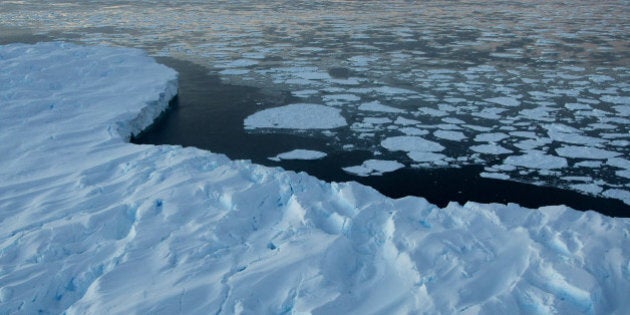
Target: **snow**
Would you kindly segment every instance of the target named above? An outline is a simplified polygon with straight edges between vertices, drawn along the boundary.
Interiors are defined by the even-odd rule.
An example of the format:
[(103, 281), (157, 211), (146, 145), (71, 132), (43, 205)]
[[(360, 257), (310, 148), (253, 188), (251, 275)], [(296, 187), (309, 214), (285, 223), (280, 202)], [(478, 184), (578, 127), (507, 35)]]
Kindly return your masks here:
[[(252, 164), (194, 148), (129, 144), (127, 139), (150, 125), (177, 92), (177, 74), (137, 50), (106, 47), (84, 47), (61, 43), (0, 45), (0, 152), (0, 278), (0, 312), (12, 314), (58, 313), (73, 314), (115, 313), (258, 314), (298, 313), (313, 314), (363, 314), (491, 312), (512, 313), (622, 313), (630, 307), (626, 294), (630, 291), (630, 220), (609, 218), (594, 212), (579, 212), (563, 206), (544, 207), (534, 211), (512, 204), (452, 203), (442, 210), (420, 198), (390, 199), (358, 183), (325, 183), (307, 175)], [(425, 151), (442, 151), (439, 145), (415, 136), (385, 139), (391, 149), (413, 151), (423, 144)], [(299, 105), (276, 112), (281, 115), (300, 109), (316, 111), (326, 107), (315, 105)], [(613, 189), (603, 192), (612, 196), (627, 192)], [(543, 154), (528, 153), (530, 157), (550, 158)]]
[(328, 155), (324, 152), (312, 150), (296, 149), (291, 151), (282, 153), (268, 159), (276, 161), (285, 160), (313, 160), (320, 159)]
[(316, 104), (297, 103), (263, 110), (255, 113), (247, 117), (244, 122), (245, 129), (268, 128), (293, 129), (331, 129), (346, 126), (348, 122), (340, 115), (340, 110), (322, 105)]

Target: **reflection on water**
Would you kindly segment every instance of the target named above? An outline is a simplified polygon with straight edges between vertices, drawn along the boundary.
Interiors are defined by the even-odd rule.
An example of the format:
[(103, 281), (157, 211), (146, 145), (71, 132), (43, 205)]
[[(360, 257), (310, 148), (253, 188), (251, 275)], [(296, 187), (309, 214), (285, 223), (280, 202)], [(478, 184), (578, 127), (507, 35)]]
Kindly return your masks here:
[[(257, 99), (248, 98), (249, 93), (216, 91), (234, 103), (234, 112), (220, 110), (221, 121), (231, 121), (225, 133), (242, 134), (242, 118), (258, 110), (294, 102), (316, 103), (340, 108), (349, 126), (322, 132), (309, 132), (256, 130), (248, 136), (267, 141), (264, 150), (252, 146), (244, 158), (269, 152), (269, 157), (295, 148), (314, 147), (336, 153), (373, 152), (368, 158), (395, 159), (410, 167), (420, 168), (482, 166), (481, 176), (573, 189), (580, 192), (630, 201), (630, 57), (630, 7), (626, 1), (543, 1), (333, 1), (154, 1), (94, 1), (78, 3), (69, 1), (7, 1), (1, 3), (0, 36), (5, 43), (27, 33), (92, 44), (108, 44), (141, 47), (156, 56), (168, 56), (201, 64), (224, 83), (262, 89), (265, 93)], [(385, 139), (405, 134), (441, 144), (445, 149), (429, 158), (417, 152), (391, 152), (381, 145)], [(222, 143), (206, 145), (214, 151), (229, 153), (239, 149), (228, 135)], [(397, 110), (389, 112), (366, 110), (364, 104), (375, 102)], [(196, 116), (183, 105), (175, 115), (181, 119)]]

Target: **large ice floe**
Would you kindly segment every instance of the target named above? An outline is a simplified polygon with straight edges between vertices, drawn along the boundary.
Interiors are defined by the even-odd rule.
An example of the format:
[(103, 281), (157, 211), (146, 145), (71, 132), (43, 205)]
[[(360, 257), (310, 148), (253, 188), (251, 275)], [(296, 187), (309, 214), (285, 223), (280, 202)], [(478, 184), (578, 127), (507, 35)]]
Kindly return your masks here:
[[(463, 206), (452, 204), (442, 210), (419, 198), (389, 199), (367, 187), (354, 183), (325, 183), (307, 175), (260, 166), (193, 148), (128, 144), (127, 138), (150, 125), (177, 92), (177, 73), (158, 64), (139, 50), (102, 47), (84, 47), (63, 43), (42, 43), (34, 45), (14, 44), (0, 47), (0, 285), (0, 314), (64, 313), (69, 314), (179, 314), (333, 314), (500, 313), (621, 314), (630, 309), (630, 221), (557, 206), (533, 210), (511, 205), (469, 203)], [(427, 151), (411, 151), (394, 138), (384, 143), (387, 148), (415, 153), (440, 152), (440, 147), (418, 137), (412, 140), (426, 145)], [(527, 164), (537, 153), (533, 151), (513, 164)]]

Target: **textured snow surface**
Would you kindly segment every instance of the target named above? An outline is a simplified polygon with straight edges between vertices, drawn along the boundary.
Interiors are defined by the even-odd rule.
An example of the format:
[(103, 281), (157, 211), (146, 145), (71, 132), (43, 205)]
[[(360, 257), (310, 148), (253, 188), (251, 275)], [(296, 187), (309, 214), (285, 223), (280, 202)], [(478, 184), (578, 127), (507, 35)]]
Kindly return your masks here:
[(126, 137), (148, 126), (176, 93), (176, 74), (136, 50), (98, 47), (87, 48), (66, 44), (49, 44), (0, 46), (0, 209), (0, 313), (135, 314), (256, 314), (309, 313), (313, 314), (496, 313), (622, 314), (630, 308), (630, 220), (608, 218), (594, 212), (579, 212), (560, 206), (531, 210), (512, 205), (452, 204), (442, 210), (419, 198), (388, 199), (369, 188), (354, 183), (328, 184), (309, 176), (251, 164), (193, 148), (129, 144)]

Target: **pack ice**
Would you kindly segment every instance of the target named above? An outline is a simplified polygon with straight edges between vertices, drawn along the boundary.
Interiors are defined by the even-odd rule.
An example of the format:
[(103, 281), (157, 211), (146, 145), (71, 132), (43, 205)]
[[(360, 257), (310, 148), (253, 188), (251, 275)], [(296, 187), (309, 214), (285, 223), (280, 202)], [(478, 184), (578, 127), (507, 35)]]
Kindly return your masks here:
[(469, 203), (440, 209), (420, 198), (389, 199), (357, 183), (326, 183), (306, 175), (261, 166), (192, 148), (130, 144), (126, 139), (150, 125), (177, 92), (177, 74), (137, 50), (106, 47), (82, 47), (65, 43), (41, 43), (33, 45), (15, 44), (0, 47), (0, 307), (0, 313), (133, 314), (275, 314), (286, 313), (307, 314), (500, 313), (621, 314), (630, 309), (630, 220), (609, 218), (594, 212), (578, 212), (561, 205), (533, 210), (511, 205)]

